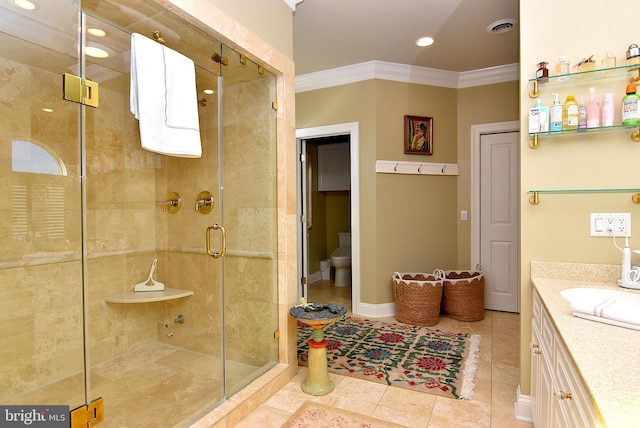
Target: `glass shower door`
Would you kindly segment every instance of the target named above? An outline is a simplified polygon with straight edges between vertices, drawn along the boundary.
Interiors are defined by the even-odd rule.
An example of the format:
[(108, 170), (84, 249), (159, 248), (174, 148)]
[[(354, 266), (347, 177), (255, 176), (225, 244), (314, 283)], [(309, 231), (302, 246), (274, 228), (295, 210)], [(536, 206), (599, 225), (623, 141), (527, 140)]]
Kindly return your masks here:
[(276, 137), (276, 77), (255, 62), (227, 47), (221, 49), (227, 62), (222, 68), (223, 91), (222, 102), (222, 143), (220, 147), (220, 184), (221, 220), (226, 230), (226, 254), (223, 260), (226, 395), (231, 396), (277, 363), (278, 355), (277, 234)]
[[(88, 332), (87, 343), (90, 366), (90, 388), (92, 396), (103, 396), (106, 416), (102, 426), (118, 428), (137, 425), (132, 421), (145, 421), (145, 426), (183, 426), (224, 399), (222, 313), (222, 295), (218, 272), (220, 268), (205, 252), (204, 230), (217, 214), (219, 200), (212, 201), (211, 210), (196, 204), (202, 191), (214, 193), (218, 183), (218, 78), (216, 64), (208, 58), (216, 41), (183, 22), (166, 10), (145, 1), (143, 10), (153, 17), (141, 24), (131, 18), (139, 15), (110, 13), (118, 10), (118, 2), (102, 1), (86, 15), (87, 44), (103, 48), (109, 55), (105, 57), (85, 57), (87, 77), (100, 84), (100, 107), (86, 110), (85, 142), (86, 164), (86, 211)], [(154, 41), (154, 32), (160, 28), (166, 47), (186, 54), (196, 61), (196, 82), (202, 158), (179, 158), (142, 149), (139, 123), (129, 110), (131, 33), (136, 32)], [(158, 299), (148, 298), (155, 292), (133, 291), (136, 284), (145, 282), (149, 276), (164, 285), (165, 291)], [(101, 29), (107, 36), (94, 36), (91, 29)], [(149, 71), (163, 73), (163, 67)], [(170, 298), (175, 291), (179, 298)]]
[(84, 319), (83, 292), (81, 188), (80, 183), (81, 161), (79, 145), (80, 105), (62, 99), (62, 73), (79, 74), (78, 45), (78, 5), (58, 1), (40, 2), (40, 7), (23, 9), (8, 1), (0, 4), (0, 186), (6, 202), (0, 212), (0, 320), (3, 327), (0, 337), (0, 405), (67, 405), (72, 409), (85, 404), (84, 347), (83, 333)]

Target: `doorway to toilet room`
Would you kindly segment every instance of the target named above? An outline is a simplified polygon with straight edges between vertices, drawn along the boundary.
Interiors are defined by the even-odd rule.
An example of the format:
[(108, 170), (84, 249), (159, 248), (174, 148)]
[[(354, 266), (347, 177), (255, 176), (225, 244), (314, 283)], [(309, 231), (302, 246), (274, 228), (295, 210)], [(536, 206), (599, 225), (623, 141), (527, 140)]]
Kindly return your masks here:
[(353, 184), (354, 171), (357, 167), (357, 160), (354, 156), (354, 133), (357, 146), (357, 123), (325, 127), (297, 130), (299, 156), (298, 209), (300, 215), (298, 263), (300, 278), (300, 295), (308, 302), (328, 302), (343, 305), (350, 311), (357, 300), (353, 296), (355, 291), (359, 289), (358, 272), (354, 265), (354, 258), (358, 260), (357, 231), (354, 235), (354, 206), (357, 199)]

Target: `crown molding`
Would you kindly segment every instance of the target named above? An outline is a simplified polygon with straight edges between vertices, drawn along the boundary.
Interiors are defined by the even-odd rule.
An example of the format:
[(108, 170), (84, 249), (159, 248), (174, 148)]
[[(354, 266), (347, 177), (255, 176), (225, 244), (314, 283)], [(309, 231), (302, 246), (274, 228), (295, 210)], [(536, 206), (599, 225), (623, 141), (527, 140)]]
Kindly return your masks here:
[(519, 80), (519, 64), (511, 64), (464, 72), (456, 72), (374, 60), (367, 62), (340, 67), (296, 76), (296, 93), (320, 89), (373, 79), (378, 79), (459, 89), (468, 87), (479, 86), (515, 80)]
[(283, 1), (291, 10), (295, 12), (296, 5), (302, 2), (304, 0), (283, 0)]

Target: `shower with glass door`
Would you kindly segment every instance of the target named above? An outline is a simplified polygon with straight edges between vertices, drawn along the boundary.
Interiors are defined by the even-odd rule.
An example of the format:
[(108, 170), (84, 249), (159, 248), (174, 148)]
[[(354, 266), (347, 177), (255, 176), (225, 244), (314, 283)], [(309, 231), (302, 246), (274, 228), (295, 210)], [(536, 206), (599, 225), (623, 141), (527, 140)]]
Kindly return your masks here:
[[(71, 409), (96, 409), (105, 418), (101, 426), (126, 427), (143, 420), (155, 426), (184, 426), (246, 386), (278, 362), (276, 159), (276, 77), (270, 71), (215, 39), (206, 29), (188, 22), (152, 1), (91, 0), (78, 3), (46, 0), (30, 11), (4, 1), (0, 26), (0, 135), (0, 184), (8, 200), (1, 212), (0, 319), (5, 327), (0, 335), (0, 406), (66, 405)], [(138, 123), (130, 111), (130, 38), (135, 31), (192, 59), (195, 64), (202, 157), (194, 160), (151, 153), (141, 148)], [(134, 291), (136, 283), (163, 284), (164, 291)]]

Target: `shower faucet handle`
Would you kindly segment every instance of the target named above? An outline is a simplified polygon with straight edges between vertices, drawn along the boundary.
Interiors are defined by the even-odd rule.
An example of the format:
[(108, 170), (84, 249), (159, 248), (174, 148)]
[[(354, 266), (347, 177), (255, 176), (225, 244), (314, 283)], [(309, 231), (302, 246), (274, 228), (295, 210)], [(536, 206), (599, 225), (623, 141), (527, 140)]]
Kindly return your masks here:
[(178, 194), (174, 192), (170, 192), (167, 196), (166, 200), (163, 204), (163, 212), (175, 213), (180, 210), (181, 204), (181, 200)]
[(207, 191), (203, 191), (198, 194), (197, 199), (195, 203), (195, 211), (205, 214), (210, 213), (213, 208), (213, 197), (211, 193)]

